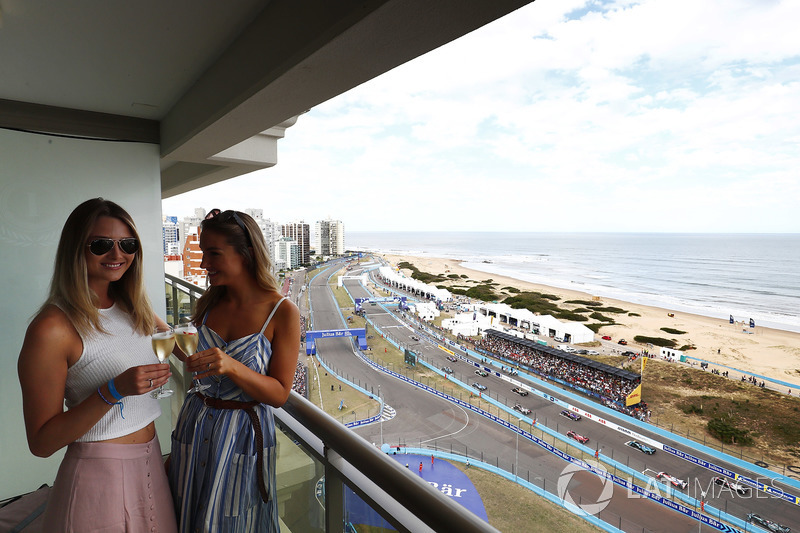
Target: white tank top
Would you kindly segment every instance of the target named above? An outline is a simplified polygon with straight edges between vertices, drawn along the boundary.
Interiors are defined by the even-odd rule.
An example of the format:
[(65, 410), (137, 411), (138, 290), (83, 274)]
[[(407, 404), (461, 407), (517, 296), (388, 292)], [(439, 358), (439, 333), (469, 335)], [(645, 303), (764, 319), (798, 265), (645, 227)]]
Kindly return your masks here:
[[(89, 337), (82, 337), (83, 351), (78, 361), (68, 369), (65, 390), (65, 404), (68, 409), (78, 404), (91, 395), (97, 393), (97, 388), (120, 374), (128, 368), (139, 365), (159, 363), (152, 350), (150, 337), (140, 334), (133, 329), (129, 314), (114, 304), (111, 308), (99, 310), (101, 324), (107, 333), (95, 332)], [(115, 406), (98, 421), (78, 442), (91, 442), (111, 439), (127, 435), (146, 426), (161, 415), (161, 408), (158, 400), (151, 398), (149, 392), (138, 396), (127, 396), (122, 399), (124, 419), (120, 416), (120, 406)], [(112, 397), (107, 397), (108, 402), (116, 402)]]

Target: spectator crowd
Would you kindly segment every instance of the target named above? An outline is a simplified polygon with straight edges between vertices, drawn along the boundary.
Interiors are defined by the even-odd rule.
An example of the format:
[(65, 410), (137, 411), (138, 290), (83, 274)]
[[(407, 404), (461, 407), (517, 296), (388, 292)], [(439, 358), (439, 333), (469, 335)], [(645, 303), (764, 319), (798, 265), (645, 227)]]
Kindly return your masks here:
[(592, 392), (601, 399), (624, 405), (626, 396), (634, 390), (638, 382), (621, 378), (600, 370), (549, 354), (537, 351), (521, 344), (489, 334), (477, 343), (477, 346), (491, 353), (529, 368), (535, 373), (550, 378), (556, 378), (576, 387)]

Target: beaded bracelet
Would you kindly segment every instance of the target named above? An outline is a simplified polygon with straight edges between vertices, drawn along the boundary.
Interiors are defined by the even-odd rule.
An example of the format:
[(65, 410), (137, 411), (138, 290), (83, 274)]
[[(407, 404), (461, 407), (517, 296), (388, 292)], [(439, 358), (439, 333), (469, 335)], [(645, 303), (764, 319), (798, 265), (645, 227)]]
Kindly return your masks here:
[(120, 406), (120, 414), (123, 419), (125, 419), (123, 412), (123, 403), (120, 401), (113, 403), (107, 400), (103, 394), (102, 394), (100, 386), (96, 389), (98, 394), (104, 402), (111, 406), (118, 405)]

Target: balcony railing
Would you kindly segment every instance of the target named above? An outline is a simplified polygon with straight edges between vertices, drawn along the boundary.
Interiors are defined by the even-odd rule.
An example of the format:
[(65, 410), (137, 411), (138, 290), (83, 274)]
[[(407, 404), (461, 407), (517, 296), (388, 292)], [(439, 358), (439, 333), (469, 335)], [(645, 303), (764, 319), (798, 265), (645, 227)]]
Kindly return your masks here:
[[(293, 391), (286, 404), (275, 412), (277, 428), (277, 494), (283, 531), (310, 532), (329, 532), (358, 531), (364, 526), (370, 531), (380, 531), (391, 528), (406, 532), (498, 532), (494, 528), (408, 470), (298, 394)], [(175, 277), (166, 275), (167, 318), (172, 324), (191, 314), (195, 301), (204, 293), (202, 289)], [(186, 390), (182, 364), (173, 369), (173, 376), (179, 384), (178, 391)], [(373, 511), (378, 523), (364, 523), (365, 505)], [(173, 413), (178, 410), (182, 402), (182, 396), (173, 396)], [(353, 511), (360, 508), (357, 519)]]

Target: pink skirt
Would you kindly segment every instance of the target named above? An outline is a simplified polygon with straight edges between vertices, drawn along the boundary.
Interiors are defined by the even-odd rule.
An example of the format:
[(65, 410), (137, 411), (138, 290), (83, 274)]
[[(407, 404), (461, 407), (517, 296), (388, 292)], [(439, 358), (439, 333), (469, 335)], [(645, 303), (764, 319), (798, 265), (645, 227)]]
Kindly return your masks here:
[(57, 475), (44, 517), (43, 531), (61, 533), (104, 533), (117, 532), (140, 533), (175, 533), (177, 528), (172, 499), (162, 459), (159, 441), (156, 435), (150, 442), (142, 444), (84, 443), (73, 443), (69, 445)]

